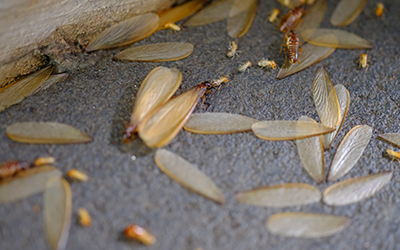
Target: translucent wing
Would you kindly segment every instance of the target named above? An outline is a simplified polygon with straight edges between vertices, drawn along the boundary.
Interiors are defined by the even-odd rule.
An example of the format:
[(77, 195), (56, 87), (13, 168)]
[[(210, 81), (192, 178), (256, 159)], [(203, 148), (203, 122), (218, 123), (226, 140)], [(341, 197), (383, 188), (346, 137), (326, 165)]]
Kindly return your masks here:
[(147, 116), (144, 119), (139, 125), (138, 130), (140, 138), (144, 141), (147, 146), (155, 148), (164, 146), (170, 142), (176, 135), (185, 123), (193, 111), (199, 98), (203, 95), (206, 89), (200, 86), (196, 86), (173, 98), (163, 106), (155, 110)]
[(185, 130), (195, 133), (204, 134), (225, 134), (243, 132), (251, 130), (251, 125), (259, 121), (252, 118), (245, 116), (235, 114), (223, 113), (195, 113), (197, 114), (192, 114), (184, 126)]
[(41, 88), (41, 87), (45, 82), (53, 70), (53, 66), (49, 66), (30, 75), (18, 81), (6, 86), (5, 88), (0, 89), (0, 112), (6, 108), (10, 106), (18, 103), (22, 101), (26, 97), (32, 95), (36, 90)]
[(124, 45), (130, 44), (143, 39), (149, 36), (155, 32), (158, 26), (159, 18), (157, 14), (151, 13), (146, 13), (148, 14), (139, 15), (126, 20), (112, 26), (101, 33), (94, 39), (90, 42), (86, 49), (87, 52), (93, 51), (101, 49), (105, 49), (117, 47)]
[(234, 0), (220, 0), (212, 3), (203, 9), (201, 10), (188, 20), (184, 25), (187, 26), (200, 26), (219, 21), (228, 18), (229, 12), (231, 7)]
[[(295, 64), (292, 64), (287, 60), (280, 70), (277, 77), (279, 79), (281, 79), (287, 76), (294, 74), (307, 68), (319, 62), (329, 56), (335, 49), (333, 48), (316, 46), (309, 44), (307, 44), (303, 46), (303, 50), (301, 56), (300, 61)], [(334, 36), (333, 39), (335, 39)]]
[(314, 45), (327, 47), (349, 49), (372, 49), (372, 44), (368, 41), (352, 33), (343, 30), (333, 29), (329, 29), (321, 28), (319, 29), (312, 29), (304, 30), (301, 34), (305, 41), (309, 43)]
[(250, 205), (266, 207), (285, 207), (310, 204), (321, 201), (321, 194), (319, 190), (312, 185), (297, 183), (287, 183), (287, 184), (272, 186), (265, 187), (247, 191), (238, 193), (236, 196), (236, 198), (239, 202)]
[(48, 242), (52, 249), (59, 250), (64, 250), (67, 243), (69, 232), (71, 220), (72, 202), (72, 196), (70, 187), (68, 183), (65, 179), (59, 178), (53, 178), (46, 183), (46, 189), (44, 193), (43, 202), (43, 210), (45, 230)]
[(113, 57), (113, 58), (118, 60), (135, 61), (160, 62), (163, 61), (172, 61), (186, 58), (192, 53), (193, 49), (193, 45), (189, 43), (177, 42), (170, 42), (166, 43), (160, 43), (134, 47), (129, 49), (124, 50)]
[(390, 143), (391, 143), (397, 146), (398, 147), (400, 147), (400, 133), (386, 133), (388, 134), (383, 134), (379, 135), (379, 138), (389, 142)]
[(131, 118), (129, 125), (133, 128), (136, 128), (140, 122), (144, 119), (144, 117), (156, 109), (156, 108), (165, 103), (172, 97), (180, 85), (182, 80), (182, 74), (175, 68), (170, 69), (163, 67), (157, 67), (150, 72), (146, 77), (143, 82), (137, 94)]
[(279, 141), (284, 140), (293, 140), (306, 138), (332, 132), (335, 128), (325, 126), (321, 124), (315, 123), (311, 121), (294, 121), (276, 120), (274, 121), (264, 121), (256, 123), (252, 125), (252, 130), (255, 134), (258, 137), (265, 140)]
[(349, 225), (351, 220), (346, 217), (337, 216), (321, 214), (307, 213), (301, 213), (288, 212), (272, 215), (267, 222), (266, 226), (268, 231), (273, 234), (278, 235), (289, 237), (314, 238), (325, 237), (330, 236), (339, 232), (345, 229)]
[[(295, 141), (298, 151), (301, 162), (303, 167), (313, 180), (318, 184), (322, 183), (325, 177), (324, 158), (324, 151), (323, 144), (321, 135), (298, 140)], [(298, 121), (311, 121), (317, 123), (312, 119), (305, 116), (301, 116)]]
[(225, 203), (225, 198), (221, 191), (216, 185), (216, 184), (197, 168), (189, 162), (177, 155), (167, 150), (163, 149), (157, 149), (154, 159), (158, 167), (166, 174), (171, 178), (186, 188), (200, 194), (205, 197), (210, 199), (220, 204)]
[(335, 127), (339, 125), (341, 116), (341, 110), (340, 106), (335, 89), (326, 70), (321, 66), (316, 73), (313, 83), (312, 89), (315, 106), (321, 122), (323, 124), (330, 127)]
[(50, 179), (56, 177), (61, 177), (62, 175), (61, 171), (51, 166), (39, 166), (41, 167), (36, 167), (20, 172), (14, 177), (5, 180), (0, 183), (0, 203), (10, 202), (24, 198), (28, 197), (37, 193), (44, 191), (46, 182)]
[(332, 181), (336, 180), (340, 178), (350, 171), (357, 162), (368, 144), (371, 138), (372, 134), (372, 128), (366, 125), (358, 125), (351, 129), (345, 136), (340, 144), (337, 149), (334, 157), (331, 164), (327, 179), (327, 181)]
[(327, 4), (326, 0), (319, 0), (309, 8), (308, 8), (306, 13), (302, 19), (302, 22), (295, 29), (300, 36), (301, 37), (302, 30), (303, 31), (309, 29), (315, 29), (319, 28), (325, 16), (325, 15), (327, 8)]
[(338, 98), (341, 110), (341, 116), (339, 125), (335, 127), (335, 131), (331, 133), (322, 135), (323, 142), (324, 146), (325, 149), (329, 149), (330, 146), (337, 134), (340, 130), (343, 124), (347, 114), (349, 108), (350, 102), (350, 95), (348, 91), (343, 85), (339, 84), (334, 87)]
[(50, 75), (45, 82), (38, 87), (34, 92), (33, 94), (34, 94), (42, 90), (44, 90), (48, 88), (55, 83), (61, 82), (65, 80), (69, 75), (68, 73), (62, 73), (60, 74)]
[(227, 30), (230, 37), (236, 38), (245, 35), (250, 28), (254, 19), (257, 9), (258, 0), (245, 0), (247, 1), (239, 0), (234, 0), (231, 7), (227, 23)]
[(92, 138), (74, 127), (64, 124), (52, 122), (24, 122), (20, 123), (16, 123), (9, 125), (6, 129), (6, 133), (8, 137), (12, 140), (19, 142), (26, 143), (49, 144), (60, 144), (83, 143), (87, 143), (92, 141)]
[(349, 24), (354, 21), (363, 10), (367, 4), (368, 0), (341, 0), (337, 6), (336, 7), (331, 17), (331, 24), (335, 26), (345, 26)]
[(170, 22), (174, 23), (183, 19), (191, 15), (200, 9), (205, 3), (209, 1), (210, 0), (194, 0), (184, 4), (164, 11), (159, 13), (158, 14), (160, 18), (158, 24), (158, 30), (165, 29), (164, 26), (165, 23)]
[(387, 185), (390, 181), (392, 177), (392, 172), (383, 172), (385, 173), (372, 174), (362, 177), (354, 178), (339, 182), (334, 184), (330, 186), (324, 191), (323, 196), (323, 200), (327, 205), (336, 206), (342, 206), (354, 203), (370, 197)]

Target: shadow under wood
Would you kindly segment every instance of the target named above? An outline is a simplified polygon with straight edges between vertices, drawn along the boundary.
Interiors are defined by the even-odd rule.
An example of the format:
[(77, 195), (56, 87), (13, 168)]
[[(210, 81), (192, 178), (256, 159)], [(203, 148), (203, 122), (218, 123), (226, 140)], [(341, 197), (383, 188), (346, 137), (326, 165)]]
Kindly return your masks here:
[(128, 153), (137, 157), (142, 157), (150, 154), (153, 150), (145, 145), (143, 141), (139, 138), (137, 134), (134, 135), (134, 139), (128, 143), (122, 143), (121, 139), (123, 134), (125, 130), (125, 124), (129, 123), (133, 105), (140, 85), (129, 84), (123, 91), (122, 97), (118, 100), (116, 107), (110, 133), (110, 144), (114, 146), (123, 153)]

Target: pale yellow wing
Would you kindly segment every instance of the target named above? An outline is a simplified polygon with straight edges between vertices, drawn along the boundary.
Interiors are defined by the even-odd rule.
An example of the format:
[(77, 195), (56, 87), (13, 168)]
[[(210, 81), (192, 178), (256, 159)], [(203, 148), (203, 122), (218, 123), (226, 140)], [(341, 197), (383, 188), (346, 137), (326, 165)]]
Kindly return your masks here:
[(230, 37), (236, 38), (245, 35), (250, 28), (254, 19), (257, 10), (258, 0), (245, 0), (247, 1), (239, 0), (234, 0), (231, 7), (227, 23), (227, 30)]
[(349, 24), (354, 21), (363, 10), (367, 4), (368, 0), (341, 0), (337, 6), (336, 7), (331, 17), (331, 24), (335, 26), (345, 26)]
[(385, 133), (387, 134), (382, 134), (378, 136), (379, 138), (384, 140), (397, 146), (398, 147), (400, 147), (400, 133)]
[(265, 187), (247, 191), (238, 193), (236, 196), (236, 198), (239, 202), (250, 205), (265, 207), (285, 207), (303, 205), (319, 202), (321, 199), (321, 194), (318, 189), (311, 185), (300, 183), (287, 183), (285, 184)]
[(383, 188), (389, 183), (392, 178), (393, 174), (392, 172), (382, 172), (384, 173), (372, 174), (366, 176), (355, 178), (350, 179), (336, 183), (328, 187), (323, 193), (323, 202), (328, 205), (335, 206), (342, 206), (354, 203), (368, 198), (372, 196)]
[(204, 93), (206, 89), (200, 86), (196, 86), (175, 97), (161, 107), (155, 110), (147, 116), (145, 118), (139, 125), (138, 130), (140, 138), (144, 141), (147, 146), (155, 148), (164, 146), (170, 142), (177, 134), (191, 114), (196, 106), (198, 100)]
[(225, 203), (225, 198), (221, 191), (213, 181), (197, 168), (192, 164), (181, 157), (167, 150), (163, 149), (158, 149), (155, 154), (154, 159), (158, 167), (166, 174), (171, 178), (179, 183), (183, 186), (212, 200), (220, 204)]
[(158, 24), (158, 30), (165, 29), (164, 24), (168, 22), (170, 22), (174, 23), (179, 21), (191, 15), (200, 9), (205, 3), (209, 1), (210, 0), (194, 0), (184, 4), (164, 11), (159, 13), (158, 14), (160, 18)]
[(12, 140), (23, 143), (51, 144), (60, 144), (83, 143), (87, 143), (92, 141), (91, 137), (72, 126), (66, 124), (51, 122), (23, 122), (19, 123), (15, 123), (7, 126), (6, 131), (7, 136)]
[(220, 0), (212, 3), (197, 13), (187, 21), (183, 24), (186, 26), (199, 26), (204, 25), (215, 22), (220, 21), (227, 18), (229, 14), (230, 9), (234, 0)]
[(72, 203), (72, 196), (70, 186), (66, 180), (62, 178), (53, 178), (46, 183), (46, 189), (44, 193), (43, 200), (43, 213), (45, 229), (47, 240), (52, 249), (57, 250), (61, 250), (65, 249), (67, 243), (71, 221)]
[(20, 172), (15, 176), (0, 182), (0, 203), (10, 202), (24, 198), (25, 198), (45, 190), (45, 185), (48, 180), (55, 177), (62, 177), (62, 172), (54, 167), (45, 165), (46, 166), (42, 166), (36, 167)]
[(183, 59), (187, 57), (192, 53), (193, 49), (193, 45), (189, 43), (177, 42), (169, 42), (167, 43), (160, 43), (134, 47), (129, 49), (124, 50), (113, 57), (113, 59), (131, 61), (143, 61), (152, 62), (171, 61), (176, 60)]
[(372, 44), (368, 41), (361, 37), (349, 32), (343, 30), (319, 28), (320, 29), (310, 29), (304, 30), (301, 34), (305, 41), (309, 43), (314, 45), (327, 47), (349, 49), (372, 49)]
[(161, 105), (167, 102), (174, 94), (180, 85), (182, 80), (182, 74), (175, 68), (170, 69), (165, 67), (157, 67), (150, 72), (146, 77), (141, 85), (137, 94), (131, 118), (130, 125), (136, 128), (138, 124), (142, 121), (144, 117), (157, 108)]
[(12, 105), (16, 104), (20, 102), (25, 98), (33, 94), (36, 90), (41, 88), (41, 87), (45, 82), (48, 78), (53, 70), (53, 66), (49, 66), (36, 72), (20, 80), (9, 85), (4, 88), (0, 89), (0, 112)]
[(36, 89), (33, 94), (34, 94), (42, 90), (44, 90), (48, 88), (55, 83), (61, 82), (65, 80), (69, 75), (68, 73), (60, 73), (62, 74), (57, 74), (51, 75), (47, 78), (48, 79)]
[(112, 26), (101, 33), (95, 38), (90, 42), (86, 49), (87, 52), (93, 51), (101, 49), (105, 49), (117, 47), (124, 45), (130, 44), (145, 38), (149, 36), (155, 32), (158, 26), (159, 18), (157, 14), (151, 13), (146, 13), (148, 14), (139, 15), (126, 20)]
[(329, 215), (312, 213), (304, 213), (286, 212), (273, 215), (268, 220), (266, 226), (267, 230), (272, 234), (289, 237), (312, 238), (326, 237), (337, 233), (345, 229), (349, 225), (351, 220), (346, 217)]
[(306, 13), (302, 19), (302, 21), (295, 29), (300, 36), (302, 39), (301, 35), (302, 31), (309, 29), (315, 29), (319, 28), (325, 16), (325, 15), (327, 8), (327, 1), (325, 0), (319, 0), (313, 4), (310, 8), (308, 8)]

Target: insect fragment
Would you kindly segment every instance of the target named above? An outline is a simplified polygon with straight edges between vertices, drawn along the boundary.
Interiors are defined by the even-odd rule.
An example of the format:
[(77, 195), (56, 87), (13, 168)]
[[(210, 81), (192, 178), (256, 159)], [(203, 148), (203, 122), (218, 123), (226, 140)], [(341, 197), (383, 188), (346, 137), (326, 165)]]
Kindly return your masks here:
[(91, 223), (91, 218), (88, 212), (85, 208), (79, 208), (78, 212), (79, 220), (80, 224), (84, 227), (86, 227), (90, 225)]
[(33, 164), (34, 166), (47, 165), (55, 163), (55, 158), (53, 157), (38, 157), (34, 162)]
[(279, 25), (279, 30), (284, 33), (286, 33), (291, 30), (301, 21), (301, 17), (302, 17), (305, 11), (303, 7), (301, 6), (299, 6), (292, 10), (285, 16), (282, 19)]
[(76, 180), (83, 181), (83, 182), (88, 180), (88, 176), (84, 173), (75, 169), (72, 169), (67, 173), (68, 177), (69, 177)]
[(357, 64), (358, 62), (358, 69), (365, 68), (366, 70), (364, 71), (367, 71), (369, 66), (370, 66), (370, 60), (368, 59), (368, 55), (364, 53), (363, 53), (356, 62)]
[(273, 22), (276, 20), (280, 12), (279, 9), (274, 9), (271, 14), (268, 20), (272, 23)]
[(174, 31), (180, 31), (181, 29), (179, 26), (171, 22), (168, 22), (164, 24), (164, 28), (173, 30)]
[(394, 158), (400, 159), (400, 152), (397, 152), (390, 149), (387, 149), (386, 152), (388, 155)]
[(275, 70), (279, 67), (278, 66), (275, 62), (275, 61), (272, 60), (270, 61), (266, 59), (263, 59), (258, 62), (258, 66), (262, 68), (267, 67), (272, 69)]
[(297, 63), (300, 59), (301, 56), (300, 53), (302, 50), (302, 45), (299, 39), (296, 34), (296, 32), (292, 30), (293, 31), (290, 31), (289, 35), (286, 39), (286, 43), (282, 44), (281, 49), (282, 52), (282, 48), (285, 53), (285, 57), (287, 61), (287, 56), (289, 57), (289, 61), (292, 65), (293, 64)]
[(29, 164), (27, 162), (21, 161), (10, 161), (0, 165), (0, 179), (5, 179), (14, 175), (17, 173), (26, 169), (29, 168)]
[(247, 61), (247, 62), (239, 67), (238, 71), (242, 73), (246, 71), (251, 65), (252, 67), (252, 63), (249, 61)]
[(377, 17), (381, 17), (384, 13), (385, 9), (386, 10), (383, 4), (384, 3), (379, 2), (378, 4), (377, 2), (377, 6), (375, 10), (375, 13)]
[(226, 56), (233, 59), (236, 56), (238, 56), (238, 51), (237, 53), (238, 46), (233, 40), (229, 45), (228, 50), (229, 48), (229, 50), (226, 55), (228, 55)]
[(146, 245), (152, 245), (156, 242), (156, 238), (143, 228), (137, 225), (134, 224), (127, 227), (124, 232), (127, 237), (141, 242), (142, 243)]

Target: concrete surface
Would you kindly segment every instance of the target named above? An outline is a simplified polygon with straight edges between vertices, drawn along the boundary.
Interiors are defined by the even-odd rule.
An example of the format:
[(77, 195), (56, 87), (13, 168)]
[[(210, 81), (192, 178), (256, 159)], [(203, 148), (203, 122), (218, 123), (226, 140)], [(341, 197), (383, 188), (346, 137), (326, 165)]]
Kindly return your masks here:
[[(277, 7), (284, 10), (276, 1), (261, 1), (253, 26), (245, 36), (237, 40), (241, 52), (240, 57), (230, 60), (224, 56), (230, 39), (226, 33), (224, 21), (175, 33), (168, 30), (160, 31), (137, 44), (172, 41), (190, 41), (195, 47), (193, 54), (184, 60), (160, 63), (116, 62), (109, 59), (120, 50), (103, 51), (104, 59), (83, 72), (75, 72), (65, 82), (57, 84), (0, 113), (0, 162), (15, 159), (33, 161), (35, 157), (50, 155), (57, 159), (56, 166), (65, 173), (74, 167), (88, 174), (90, 178), (86, 183), (71, 183), (73, 195), (73, 218), (67, 249), (79, 250), (118, 249), (208, 250), (225, 249), (399, 249), (400, 188), (399, 163), (381, 155), (391, 145), (376, 138), (377, 134), (388, 132), (399, 132), (399, 50), (400, 33), (398, 28), (400, 3), (393, 0), (384, 2), (388, 9), (385, 19), (376, 19), (373, 14), (376, 2), (371, 0), (362, 14), (350, 25), (342, 28), (370, 40), (374, 47), (368, 53), (373, 61), (367, 72), (358, 69), (354, 62), (365, 50), (338, 50), (318, 64), (302, 72), (279, 81), (275, 79), (277, 73), (253, 67), (245, 74), (235, 74), (239, 65), (249, 59), (254, 63), (263, 57), (274, 59), (281, 65), (285, 57), (278, 54), (282, 38), (275, 25), (263, 23), (268, 12)], [(326, 152), (326, 167), (330, 163), (336, 148), (343, 136), (355, 125), (364, 124), (373, 127), (374, 134), (362, 157), (351, 171), (340, 180), (393, 169), (394, 177), (390, 184), (371, 198), (355, 204), (341, 207), (330, 207), (320, 203), (311, 205), (280, 209), (267, 209), (240, 204), (235, 199), (235, 193), (257, 187), (292, 182), (315, 184), (302, 168), (295, 144), (291, 141), (271, 142), (258, 139), (251, 132), (228, 135), (200, 135), (182, 131), (166, 148), (194, 163), (216, 182), (226, 196), (227, 204), (220, 206), (182, 187), (160, 171), (153, 161), (154, 151), (145, 147), (139, 139), (128, 145), (119, 144), (124, 124), (128, 122), (131, 108), (139, 86), (150, 70), (157, 66), (176, 67), (183, 73), (183, 82), (179, 92), (186, 90), (202, 81), (232, 74), (230, 82), (214, 93), (208, 95), (205, 104), (197, 108), (196, 112), (229, 112), (250, 116), (259, 120), (280, 119), (296, 119), (303, 114), (318, 120), (311, 94), (312, 80), (317, 69), (321, 65), (325, 66), (335, 84), (341, 83), (350, 90), (351, 104), (346, 121), (331, 149)], [(0, 206), (0, 250), (26, 250), (49, 249), (45, 239), (42, 214), (33, 211), (34, 204), (42, 208), (42, 195), (36, 195), (29, 198)], [(265, 224), (269, 216), (285, 211), (317, 212), (351, 217), (352, 223), (347, 229), (333, 236), (319, 239), (299, 239), (274, 236), (266, 231)], [(55, 121), (70, 124), (93, 136), (94, 142), (88, 144), (66, 145), (27, 145), (11, 141), (4, 135), (7, 124), (23, 121)], [(133, 223), (141, 225), (156, 236), (158, 242), (152, 246), (144, 246), (124, 238), (121, 234), (124, 228)], [(81, 207), (86, 207), (93, 219), (91, 227), (83, 228), (76, 223), (76, 211)], [(338, 1), (330, 1), (328, 12), (322, 27), (330, 27), (329, 18)], [(317, 187), (322, 191), (329, 185), (322, 184)], [(133, 154), (137, 160), (130, 159)]]

